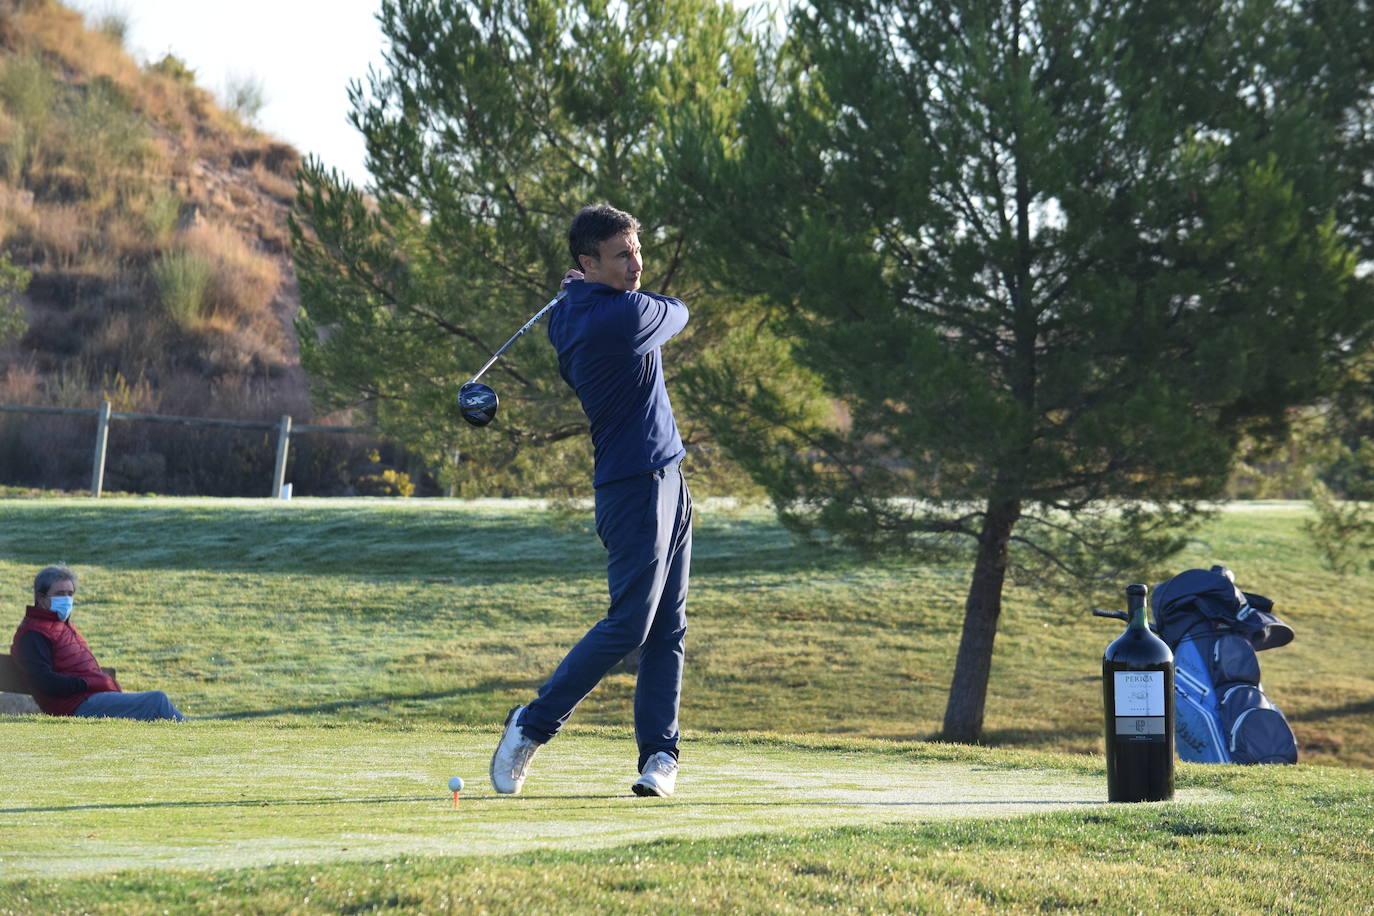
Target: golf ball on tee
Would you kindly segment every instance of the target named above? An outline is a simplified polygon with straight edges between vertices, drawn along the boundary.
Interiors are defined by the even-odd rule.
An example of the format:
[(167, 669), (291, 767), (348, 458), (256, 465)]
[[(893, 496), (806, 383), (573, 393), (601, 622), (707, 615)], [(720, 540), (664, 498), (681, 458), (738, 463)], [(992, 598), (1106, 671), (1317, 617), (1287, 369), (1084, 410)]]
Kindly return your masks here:
[(463, 789), (464, 782), (461, 777), (456, 776), (451, 778), (450, 779), (448, 784), (450, 790), (454, 792), (459, 792)]

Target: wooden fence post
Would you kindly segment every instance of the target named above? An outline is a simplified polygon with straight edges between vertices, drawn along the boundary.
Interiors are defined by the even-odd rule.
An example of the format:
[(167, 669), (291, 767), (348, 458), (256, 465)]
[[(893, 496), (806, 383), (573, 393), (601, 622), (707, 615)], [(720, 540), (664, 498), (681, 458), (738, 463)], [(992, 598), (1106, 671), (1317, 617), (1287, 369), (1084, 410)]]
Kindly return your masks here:
[(289, 414), (283, 414), (280, 421), (275, 467), (273, 481), (272, 498), (281, 498), (285, 480), (286, 465), (291, 427), (291, 418)]
[(105, 466), (108, 434), (112, 405), (109, 400), (104, 400), (99, 410), (90, 490), (93, 498), (99, 498), (103, 491), (103, 477)]

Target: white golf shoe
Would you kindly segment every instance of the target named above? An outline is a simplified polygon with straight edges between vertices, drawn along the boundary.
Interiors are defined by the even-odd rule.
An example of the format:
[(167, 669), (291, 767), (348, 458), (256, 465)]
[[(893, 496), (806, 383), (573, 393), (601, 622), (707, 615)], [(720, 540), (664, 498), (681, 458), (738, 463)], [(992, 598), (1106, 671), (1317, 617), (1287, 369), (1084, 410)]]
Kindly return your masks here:
[(637, 795), (666, 797), (674, 794), (678, 765), (677, 761), (669, 752), (660, 751), (651, 756), (646, 762), (639, 778), (632, 786), (632, 791)]
[(517, 706), (511, 710), (506, 719), (504, 731), (491, 760), (490, 769), (490, 781), (496, 792), (503, 794), (515, 794), (520, 792), (529, 770), (530, 763), (541, 743), (525, 737), (517, 723), (524, 706)]

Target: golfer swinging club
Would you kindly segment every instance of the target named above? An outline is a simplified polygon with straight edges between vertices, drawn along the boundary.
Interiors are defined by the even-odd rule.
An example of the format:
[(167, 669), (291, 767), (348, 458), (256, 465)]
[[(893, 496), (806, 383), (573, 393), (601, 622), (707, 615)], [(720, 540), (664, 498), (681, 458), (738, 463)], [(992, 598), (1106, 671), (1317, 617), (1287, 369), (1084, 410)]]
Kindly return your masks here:
[(560, 373), (577, 394), (588, 419), (594, 447), (595, 525), (608, 554), (609, 607), (605, 616), (570, 651), (531, 703), (511, 709), (490, 766), (491, 783), (498, 793), (519, 793), (536, 750), (557, 734), (577, 705), (630, 650), (641, 647), (634, 706), (639, 776), (631, 788), (639, 796), (669, 796), (675, 790), (679, 739), (678, 711), (682, 679), (691, 542), (692, 501), (680, 468), (684, 452), (664, 383), (660, 346), (687, 325), (688, 309), (676, 298), (638, 291), (643, 266), (636, 218), (608, 205), (584, 207), (572, 221), (568, 242), (576, 268), (564, 275), (565, 301), (551, 312), (548, 334), (559, 356)]

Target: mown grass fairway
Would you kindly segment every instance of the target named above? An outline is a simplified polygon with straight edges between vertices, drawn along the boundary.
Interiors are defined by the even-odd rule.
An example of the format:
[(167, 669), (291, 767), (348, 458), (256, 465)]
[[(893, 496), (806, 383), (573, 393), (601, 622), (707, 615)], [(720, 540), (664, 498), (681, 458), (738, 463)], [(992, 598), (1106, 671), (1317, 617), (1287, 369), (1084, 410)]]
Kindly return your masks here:
[[(137, 868), (198, 868), (377, 859), (401, 855), (493, 855), (546, 848), (591, 849), (663, 838), (701, 838), (853, 825), (1066, 810), (1103, 804), (1102, 780), (1073, 769), (1019, 769), (923, 754), (920, 745), (831, 745), (820, 749), (788, 742), (699, 741), (691, 743), (691, 765), (675, 798), (640, 800), (628, 791), (634, 777), (631, 735), (578, 734), (544, 749), (525, 792), (513, 798), (496, 795), (486, 782), (490, 732), (351, 730), (200, 723), (156, 725), (32, 720), (12, 725), (22, 749), (9, 758), (24, 772), (51, 774), (40, 781), (0, 786), (0, 813), (14, 829), (3, 846), (6, 876), (62, 877)], [(464, 775), (467, 782), (456, 810), (446, 786), (450, 775)], [(1180, 798), (1196, 801), (1217, 796), (1204, 790), (1187, 790)]]
[[(1374, 903), (1367, 876), (1374, 863), (1374, 678), (1365, 659), (1374, 628), (1363, 602), (1374, 576), (1338, 580), (1322, 572), (1300, 529), (1302, 506), (1265, 506), (1227, 512), (1207, 527), (1173, 571), (1225, 561), (1247, 589), (1275, 598), (1297, 641), (1261, 656), (1266, 689), (1292, 720), (1309, 762), (1294, 768), (1181, 767), (1175, 803), (1108, 807), (1101, 762), (1099, 656), (1120, 625), (1090, 617), (1088, 607), (1120, 603), (1112, 593), (1050, 598), (1010, 589), (996, 649), (984, 749), (923, 743), (938, 726), (958, 635), (966, 569), (922, 568), (794, 545), (765, 511), (702, 506), (698, 519), (683, 717), (686, 739), (679, 795), (667, 801), (632, 798), (633, 741), (627, 728), (632, 677), (614, 673), (584, 704), (567, 733), (539, 754), (524, 796), (497, 798), (486, 784), (486, 762), (506, 709), (525, 699), (599, 612), (605, 589), (602, 556), (588, 517), (516, 503), (150, 500), (0, 501), (0, 587), (16, 623), (38, 567), (65, 559), (82, 574), (74, 620), (127, 689), (164, 688), (194, 721), (178, 725), (12, 718), (0, 723), (0, 912), (860, 912), (1036, 910), (1368, 911)], [(445, 785), (453, 774), (469, 782), (457, 812)]]
[(445, 788), (447, 774), (484, 765), (489, 736), (471, 732), (207, 723), (148, 725), (30, 721), (12, 723), (27, 751), (5, 750), (6, 773), (25, 766), (36, 778), (6, 782), (1, 798), (0, 913), (438, 913), (822, 913), (1101, 911), (1357, 913), (1374, 906), (1374, 812), (1367, 773), (1303, 765), (1295, 768), (1181, 767), (1179, 799), (1164, 804), (1106, 805), (1098, 760), (1084, 756), (865, 741), (809, 741), (766, 736), (693, 741), (680, 794), (668, 800), (628, 796), (621, 750), (629, 735), (585, 729), (544, 750), (524, 796), (496, 797), (476, 778), (456, 811)]

